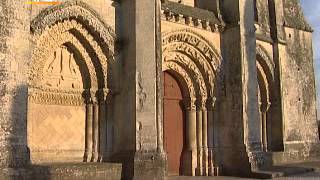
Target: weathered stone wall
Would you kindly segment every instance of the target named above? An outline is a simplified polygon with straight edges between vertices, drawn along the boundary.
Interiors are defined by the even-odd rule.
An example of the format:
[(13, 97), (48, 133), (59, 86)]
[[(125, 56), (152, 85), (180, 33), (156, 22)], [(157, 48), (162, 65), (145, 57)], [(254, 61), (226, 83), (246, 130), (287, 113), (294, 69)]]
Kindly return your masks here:
[(32, 163), (55, 162), (82, 162), (83, 158), (85, 143), (85, 106), (73, 106), (51, 105), (29, 103), (28, 108), (28, 146), (30, 150), (31, 159)]
[(270, 10), (270, 6), (268, 1), (262, 0), (255, 0), (256, 4), (255, 20), (256, 34), (256, 38), (260, 40), (265, 41), (271, 42), (272, 41), (271, 36), (271, 32), (270, 34), (271, 28), (270, 20), (271, 22), (274, 18), (271, 17)]
[(161, 66), (159, 66), (157, 51), (157, 31), (156, 26), (157, 24), (156, 11), (160, 11), (160, 6), (156, 6), (157, 1), (143, 0), (136, 1), (126, 0), (121, 2), (117, 16), (122, 18), (117, 21), (116, 32), (118, 32), (121, 40), (121, 78), (122, 86), (119, 92), (119, 96), (114, 100), (120, 102), (115, 108), (116, 129), (115, 155), (113, 159), (124, 163), (124, 177), (128, 178), (135, 176), (136, 178), (143, 177), (147, 178), (153, 176), (160, 179), (164, 176), (165, 161), (162, 150), (162, 124), (159, 116), (158, 101), (156, 97), (162, 96), (159, 94), (159, 76), (158, 71)]
[(316, 111), (315, 84), (313, 63), (312, 42), (312, 33), (290, 28), (286, 28), (287, 42), (287, 51), (281, 53), (281, 79), (282, 89), (283, 109), (284, 129), (285, 150), (294, 153), (300, 152), (305, 158), (308, 157), (313, 150), (312, 144), (319, 142), (316, 117)]
[[(160, 1), (140, 0), (124, 0), (120, 2), (108, 0), (83, 0), (109, 28), (120, 40), (118, 44), (120, 53), (115, 55), (114, 61), (110, 63), (112, 67), (108, 75), (113, 77), (112, 82), (119, 82), (112, 85), (113, 97), (108, 108), (109, 119), (108, 124), (108, 141), (113, 145), (107, 148), (112, 154), (107, 160), (123, 163), (124, 177), (129, 179), (133, 176), (144, 177), (157, 176), (160, 180), (165, 174), (166, 157), (163, 148), (161, 104), (161, 34), (179, 30), (186, 30), (195, 33), (210, 42), (222, 57), (221, 71), (225, 74), (220, 78), (225, 82), (220, 85), (217, 100), (215, 114), (218, 137), (214, 143), (218, 152), (217, 163), (222, 165), (224, 174), (237, 175), (248, 175), (251, 170), (263, 165), (265, 156), (261, 155), (261, 125), (259, 120), (257, 83), (256, 50), (258, 46), (263, 47), (280, 70), (275, 76), (280, 75), (281, 84), (276, 83), (276, 87), (281, 89), (285, 150), (295, 160), (305, 159), (316, 154), (319, 141), (319, 134), (317, 130), (314, 76), (310, 28), (303, 17), (297, 0), (285, 0), (285, 16), (278, 12), (283, 10), (280, 1), (276, 0), (274, 12), (269, 9), (273, 5), (264, 0), (257, 0), (258, 20), (259, 26), (255, 34), (253, 0), (244, 0), (240, 1), (228, 0), (221, 1), (221, 10), (227, 25), (225, 30), (218, 8), (218, 1), (198, 1), (188, 0), (176, 1), (188, 6), (179, 5), (175, 9), (170, 2), (166, 7), (174, 8), (175, 12), (162, 11), (161, 16), (167, 20), (160, 21)], [(48, 6), (38, 5), (27, 5), (21, 0), (3, 0), (0, 6), (0, 120), (0, 166), (23, 166), (29, 162), (27, 143), (30, 147), (32, 160), (36, 161), (42, 158), (52, 162), (51, 155), (32, 154), (33, 152), (56, 148), (60, 150), (76, 150), (83, 151), (84, 121), (84, 106), (52, 106), (29, 103), (27, 108), (27, 73), (30, 66), (31, 54), (38, 45), (35, 31), (30, 33), (30, 23)], [(282, 37), (283, 23), (285, 26), (286, 38)], [(81, 153), (71, 157), (81, 159)], [(73, 129), (74, 134), (68, 134), (68, 129)], [(50, 21), (46, 19), (39, 27)], [(73, 141), (60, 141), (69, 138)], [(65, 120), (69, 122), (65, 123), (57, 122)], [(57, 113), (60, 118), (54, 118)], [(186, 16), (183, 11), (190, 13)], [(287, 45), (283, 42), (287, 38)], [(61, 131), (60, 135), (54, 131)], [(208, 9), (204, 11), (198, 8)], [(54, 15), (56, 19), (60, 15)]]
[(27, 146), (27, 128), (26, 124), (27, 118), (27, 66), (30, 60), (30, 54), (29, 41), (30, 37), (29, 33), (30, 29), (30, 10), (28, 6), (24, 4), (25, 0), (18, 0), (14, 1), (8, 0), (3, 0), (0, 5), (0, 80), (0, 87), (1, 91), (0, 98), (0, 135), (0, 166), (5, 167), (16, 167), (26, 165), (29, 161), (29, 156)]

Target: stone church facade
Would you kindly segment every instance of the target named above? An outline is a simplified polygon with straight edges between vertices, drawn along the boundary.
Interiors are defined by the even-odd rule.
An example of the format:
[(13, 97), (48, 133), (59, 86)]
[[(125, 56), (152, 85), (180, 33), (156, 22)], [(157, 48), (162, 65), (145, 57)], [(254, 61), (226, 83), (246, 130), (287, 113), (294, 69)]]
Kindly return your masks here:
[(23, 173), (20, 169), (57, 163), (101, 164), (120, 165), (119, 176), (125, 179), (144, 177), (162, 178), (169, 175), (208, 176), (228, 175), (248, 176), (274, 164), (296, 162), (319, 159), (320, 155), (319, 135), (316, 118), (316, 97), (312, 45), (312, 29), (305, 20), (298, 0), (174, 0), (170, 1), (132, 0), (75, 0), (61, 1), (55, 5), (26, 4), (24, 0), (3, 0), (0, 6), (0, 91), (0, 163), (4, 173), (9, 169)]

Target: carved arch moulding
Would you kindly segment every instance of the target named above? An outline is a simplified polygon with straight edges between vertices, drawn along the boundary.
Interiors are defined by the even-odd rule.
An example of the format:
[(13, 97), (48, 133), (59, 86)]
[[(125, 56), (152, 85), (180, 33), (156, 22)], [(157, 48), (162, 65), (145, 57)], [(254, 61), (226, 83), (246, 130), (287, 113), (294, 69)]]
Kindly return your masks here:
[[(83, 97), (82, 93), (84, 89), (97, 92), (102, 90), (113, 91), (116, 86), (112, 79), (110, 69), (110, 64), (115, 61), (117, 54), (117, 38), (112, 28), (102, 21), (97, 14), (87, 5), (80, 1), (67, 1), (67, 2), (54, 6), (48, 8), (41, 12), (31, 23), (31, 32), (34, 38), (35, 46), (32, 56), (29, 73), (29, 99), (37, 103), (73, 105), (83, 104)], [(66, 85), (66, 79), (72, 85)], [(60, 69), (57, 69), (57, 64)]]
[[(189, 92), (195, 91), (194, 94), (197, 97), (191, 97), (194, 95), (190, 94), (191, 98), (201, 97), (203, 99), (211, 98), (216, 96), (217, 86), (216, 86), (221, 80), (220, 76), (221, 66), (221, 56), (211, 43), (207, 41), (204, 37), (188, 29), (183, 29), (175, 31), (163, 33), (162, 45), (163, 49), (163, 64), (168, 64), (168, 61), (172, 63), (177, 64), (184, 69), (189, 78), (188, 79), (186, 75), (180, 74), (184, 79), (184, 81), (191, 81), (192, 85), (193, 89), (189, 88)], [(176, 66), (171, 65), (171, 68)], [(167, 70), (165, 67), (164, 71)], [(187, 86), (191, 87), (191, 85)]]
[(257, 44), (256, 50), (257, 58), (257, 64), (258, 62), (260, 67), (264, 69), (265, 72), (268, 72), (272, 79), (273, 81), (275, 77), (274, 73), (275, 69), (275, 64), (272, 59), (269, 55), (266, 49), (261, 45)]

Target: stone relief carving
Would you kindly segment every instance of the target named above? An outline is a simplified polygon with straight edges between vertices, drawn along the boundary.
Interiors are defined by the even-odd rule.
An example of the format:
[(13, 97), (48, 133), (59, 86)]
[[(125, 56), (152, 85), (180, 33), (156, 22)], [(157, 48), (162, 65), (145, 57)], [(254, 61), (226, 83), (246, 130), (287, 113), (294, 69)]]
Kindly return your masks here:
[(138, 111), (142, 111), (144, 108), (145, 102), (147, 98), (147, 94), (144, 89), (142, 80), (141, 76), (141, 72), (138, 72), (136, 76), (136, 82), (137, 80), (136, 88), (138, 95), (136, 101), (138, 105), (137, 107)]
[[(85, 88), (95, 91), (99, 89), (104, 89), (108, 87), (108, 62), (114, 60), (116, 38), (112, 30), (101, 21), (94, 16), (91, 11), (84, 8), (82, 3), (67, 2), (63, 4), (63, 7), (57, 6), (42, 13), (32, 22), (31, 28), (34, 34), (34, 39), (36, 47), (32, 55), (32, 61), (29, 73), (29, 101), (36, 103), (70, 105), (81, 105), (85, 102), (82, 94)], [(70, 16), (69, 11), (75, 18), (69, 19)], [(84, 22), (85, 18), (90, 20)], [(68, 11), (65, 10), (67, 7)]]
[(44, 82), (40, 84), (53, 88), (70, 89), (83, 89), (83, 87), (81, 75), (79, 68), (75, 61), (73, 53), (68, 51), (66, 46), (61, 46), (50, 56), (45, 65), (43, 71), (44, 79), (43, 77)]

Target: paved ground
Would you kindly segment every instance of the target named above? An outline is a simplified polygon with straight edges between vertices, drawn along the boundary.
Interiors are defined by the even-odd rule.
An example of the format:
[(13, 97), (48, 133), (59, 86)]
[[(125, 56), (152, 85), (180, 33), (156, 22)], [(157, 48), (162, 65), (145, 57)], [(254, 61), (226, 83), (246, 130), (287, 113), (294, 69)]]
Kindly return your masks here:
[[(166, 180), (246, 180), (246, 179), (250, 180), (254, 180), (255, 179), (247, 178), (229, 177), (170, 177)], [(295, 175), (288, 177), (274, 178), (274, 180), (320, 180), (320, 172), (310, 172), (312, 173), (307, 173), (303, 174)]]
[[(315, 170), (312, 172), (300, 174), (291, 175), (287, 177), (273, 178), (276, 180), (320, 180), (320, 162), (308, 162), (304, 163), (294, 164), (287, 165), (283, 165), (283, 167), (287, 167), (304, 168), (311, 168)], [(228, 177), (169, 177), (168, 180), (244, 180), (246, 179), (251, 180), (255, 180), (253, 179), (248, 178)]]

